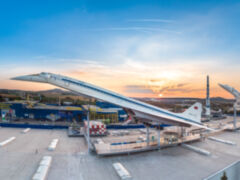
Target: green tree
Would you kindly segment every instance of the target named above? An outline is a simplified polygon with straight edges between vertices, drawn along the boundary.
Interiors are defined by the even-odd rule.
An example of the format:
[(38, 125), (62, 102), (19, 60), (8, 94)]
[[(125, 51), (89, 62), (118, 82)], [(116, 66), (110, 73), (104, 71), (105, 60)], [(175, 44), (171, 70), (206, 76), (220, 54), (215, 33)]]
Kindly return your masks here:
[(221, 180), (228, 180), (227, 175), (226, 177), (226, 172), (224, 172), (222, 178), (221, 176)]

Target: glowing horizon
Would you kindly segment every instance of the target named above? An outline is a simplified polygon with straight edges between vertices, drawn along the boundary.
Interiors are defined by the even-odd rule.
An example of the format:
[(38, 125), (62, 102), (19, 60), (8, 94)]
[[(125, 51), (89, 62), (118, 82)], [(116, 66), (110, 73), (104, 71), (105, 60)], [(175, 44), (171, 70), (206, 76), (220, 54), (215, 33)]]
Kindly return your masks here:
[[(187, 78), (184, 74), (179, 74), (173, 73), (171, 78), (167, 77), (172, 73), (168, 72), (157, 76), (149, 76), (150, 74), (149, 72), (147, 76), (137, 76), (140, 75), (132, 70), (130, 74), (128, 71), (117, 71), (110, 69), (105, 69), (103, 72), (102, 67), (98, 70), (91, 65), (91, 68), (76, 72), (72, 72), (58, 73), (96, 85), (130, 97), (168, 98), (169, 97), (190, 97), (205, 98), (206, 94), (206, 76), (202, 76), (197, 78), (193, 75)], [(54, 86), (42, 83), (26, 82), (21, 81), (5, 80), (6, 84), (1, 82), (1, 87), (12, 89), (29, 90), (35, 91), (46, 90), (57, 88)], [(211, 97), (217, 97), (232, 98), (232, 96), (224, 90), (218, 86), (218, 82), (214, 82), (210, 77), (210, 93)], [(184, 81), (178, 80), (184, 77)], [(27, 75), (25, 73), (18, 75)], [(115, 74), (112, 76), (108, 75), (110, 74)], [(138, 72), (141, 73), (142, 69)]]

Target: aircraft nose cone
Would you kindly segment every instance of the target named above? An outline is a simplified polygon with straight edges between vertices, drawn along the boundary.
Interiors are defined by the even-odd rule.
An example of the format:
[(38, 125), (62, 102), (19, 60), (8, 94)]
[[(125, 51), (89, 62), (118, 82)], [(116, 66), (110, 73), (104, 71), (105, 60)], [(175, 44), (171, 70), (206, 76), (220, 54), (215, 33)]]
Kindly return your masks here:
[(29, 75), (19, 76), (11, 78), (11, 80), (17, 80), (24, 81), (39, 82), (46, 82), (46, 80), (42, 77), (38, 75), (40, 74), (32, 74), (34, 75)]
[(219, 83), (218, 84), (219, 86), (223, 88), (224, 88), (224, 85)]
[(11, 78), (11, 80), (30, 80), (30, 77), (26, 76), (19, 76)]

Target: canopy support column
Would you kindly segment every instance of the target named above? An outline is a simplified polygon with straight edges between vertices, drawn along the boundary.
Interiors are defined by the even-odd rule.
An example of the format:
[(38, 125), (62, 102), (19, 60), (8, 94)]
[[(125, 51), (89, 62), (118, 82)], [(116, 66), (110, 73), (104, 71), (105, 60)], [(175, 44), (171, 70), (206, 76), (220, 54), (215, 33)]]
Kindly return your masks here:
[(237, 114), (237, 107), (236, 109), (237, 104), (236, 103), (233, 105), (234, 113), (233, 126), (234, 130), (238, 129), (237, 128), (236, 122)]

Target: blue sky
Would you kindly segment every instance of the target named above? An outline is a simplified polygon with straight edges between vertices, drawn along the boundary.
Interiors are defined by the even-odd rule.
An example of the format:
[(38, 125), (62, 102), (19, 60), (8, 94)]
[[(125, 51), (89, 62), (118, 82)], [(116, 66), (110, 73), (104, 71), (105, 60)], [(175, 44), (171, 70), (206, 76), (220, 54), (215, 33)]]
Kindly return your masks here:
[[(233, 78), (239, 75), (238, 70), (240, 66), (239, 56), (240, 48), (240, 38), (239, 34), (240, 22), (240, 3), (236, 1), (188, 1), (184, 0), (152, 1), (134, 0), (108, 1), (28, 1), (11, 1), (1, 2), (0, 11), (0, 78), (2, 82), (0, 88), (27, 88), (18, 84), (8, 81), (10, 77), (26, 73), (34, 73), (42, 71), (49, 71), (73, 76), (132, 96), (146, 92), (145, 96), (153, 96), (161, 94), (168, 96), (187, 96), (188, 93), (204, 95), (203, 88), (206, 74), (210, 74), (214, 81), (213, 87), (216, 91), (216, 95), (223, 93), (217, 86), (217, 81), (228, 83), (240, 88), (240, 84)], [(116, 78), (120, 83), (110, 83)], [(179, 89), (179, 84), (189, 84)], [(196, 81), (201, 82), (199, 86)]]

